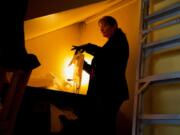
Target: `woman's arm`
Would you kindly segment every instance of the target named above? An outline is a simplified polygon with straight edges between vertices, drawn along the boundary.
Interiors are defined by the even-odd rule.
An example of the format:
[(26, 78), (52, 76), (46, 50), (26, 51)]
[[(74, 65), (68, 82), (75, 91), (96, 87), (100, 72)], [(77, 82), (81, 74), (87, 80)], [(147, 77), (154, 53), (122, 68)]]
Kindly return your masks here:
[(80, 52), (81, 52), (81, 53), (85, 51), (86, 52), (94, 56), (98, 50), (100, 50), (101, 47), (98, 46), (90, 43), (87, 44), (79, 46), (72, 46), (74, 47), (70, 50), (75, 50), (75, 53)]
[(93, 45), (95, 44), (88, 43), (85, 50), (86, 52), (94, 56), (94, 55), (102, 48), (97, 45)]

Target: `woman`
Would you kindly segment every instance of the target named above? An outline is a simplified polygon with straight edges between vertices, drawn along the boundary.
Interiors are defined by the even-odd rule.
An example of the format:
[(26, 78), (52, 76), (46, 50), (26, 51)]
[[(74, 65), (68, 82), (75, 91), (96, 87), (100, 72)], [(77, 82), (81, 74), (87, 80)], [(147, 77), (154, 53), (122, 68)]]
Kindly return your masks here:
[(84, 52), (84, 51), (94, 56), (94, 57), (90, 66), (86, 61), (84, 64), (84, 70), (90, 74), (90, 80), (88, 89), (87, 93), (88, 101), (83, 108), (82, 114), (81, 115), (88, 124), (89, 130), (87, 133), (92, 134), (106, 135), (104, 134), (112, 135), (116, 135), (116, 117), (119, 109), (123, 102), (128, 99), (129, 95), (128, 94), (128, 88), (125, 74), (128, 60), (129, 56), (129, 51), (128, 42), (126, 36), (122, 30), (118, 26), (117, 21), (113, 17), (109, 16), (105, 16), (98, 21), (98, 22), (102, 35), (108, 39), (102, 48), (98, 46), (90, 43), (84, 45), (78, 46), (73, 46), (72, 50), (78, 51)]

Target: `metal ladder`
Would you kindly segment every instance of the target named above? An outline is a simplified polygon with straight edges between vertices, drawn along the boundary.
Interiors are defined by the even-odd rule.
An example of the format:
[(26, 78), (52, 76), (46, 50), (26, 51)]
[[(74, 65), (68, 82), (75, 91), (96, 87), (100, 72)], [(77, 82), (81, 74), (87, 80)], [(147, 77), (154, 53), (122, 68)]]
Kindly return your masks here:
[[(174, 50), (180, 47), (180, 34), (176, 34), (167, 38), (163, 38), (156, 41), (152, 41), (152, 37), (151, 34), (156, 31), (170, 27), (175, 25), (179, 27), (180, 21), (180, 1), (169, 5), (156, 11), (152, 11), (153, 4), (151, 0), (141, 0), (141, 5), (140, 36), (140, 42), (138, 63), (136, 81), (136, 86), (135, 90), (134, 103), (133, 122), (132, 135), (144, 135), (146, 134), (144, 130), (146, 126), (161, 124), (180, 125), (180, 114), (156, 113), (146, 113), (145, 109), (145, 105), (144, 96), (148, 91), (152, 87), (157, 85), (161, 85), (168, 84), (172, 85), (180, 82), (180, 70), (175, 72), (171, 72), (149, 75), (149, 68), (152, 63), (149, 59), (152, 56), (157, 53), (161, 53)], [(151, 132), (150, 135), (154, 135)]]

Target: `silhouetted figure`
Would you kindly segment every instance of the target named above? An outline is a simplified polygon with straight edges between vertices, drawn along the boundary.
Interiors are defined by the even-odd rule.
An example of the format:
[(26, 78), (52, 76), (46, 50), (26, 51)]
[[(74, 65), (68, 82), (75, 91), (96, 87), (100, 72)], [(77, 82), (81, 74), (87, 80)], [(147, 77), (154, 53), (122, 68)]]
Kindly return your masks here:
[(40, 64), (39, 60), (37, 58), (34, 54), (28, 54), (25, 47), (24, 25), (24, 20), (26, 13), (28, 4), (28, 0), (13, 0), (11, 1), (7, 0), (3, 0), (0, 2), (1, 8), (1, 33), (0, 40), (1, 38), (0, 49), (0, 99), (1, 97), (1, 92), (4, 86), (3, 85), (7, 83), (6, 74), (9, 71), (17, 70), (21, 69), (27, 71), (29, 71), (39, 66)]
[(3, 0), (2, 2), (1, 0), (1, 5), (4, 10), (1, 13), (1, 30), (0, 57), (0, 66), (6, 68), (15, 69), (19, 69), (19, 68), (28, 70), (36, 67), (40, 65), (39, 61), (38, 60), (35, 55), (31, 54), (29, 55), (26, 50), (25, 46), (24, 31), (24, 19), (26, 14), (28, 2), (28, 0), (13, 0), (11, 1), (7, 0)]
[(84, 45), (78, 46), (73, 46), (72, 50), (84, 52), (84, 51), (94, 56), (94, 57), (90, 66), (86, 61), (84, 64), (84, 68), (90, 75), (90, 80), (88, 89), (87, 94), (88, 101), (80, 108), (79, 114), (79, 118), (82, 122), (82, 127), (87, 130), (82, 134), (87, 135), (116, 135), (116, 117), (119, 109), (123, 102), (129, 98), (128, 91), (128, 87), (125, 73), (129, 55), (129, 49), (128, 42), (126, 36), (122, 30), (118, 26), (117, 22), (113, 17), (109, 16), (105, 16), (100, 19), (98, 23), (103, 36), (109, 40), (101, 47), (97, 46), (90, 43)]

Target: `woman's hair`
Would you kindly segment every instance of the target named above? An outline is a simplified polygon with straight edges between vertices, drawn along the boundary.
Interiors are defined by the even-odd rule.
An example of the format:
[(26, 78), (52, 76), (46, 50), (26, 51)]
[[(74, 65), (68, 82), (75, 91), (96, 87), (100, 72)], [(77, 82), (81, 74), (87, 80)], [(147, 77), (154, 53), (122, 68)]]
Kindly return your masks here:
[(110, 16), (105, 16), (101, 18), (98, 22), (98, 24), (102, 24), (102, 23), (112, 26), (116, 25), (117, 27), (117, 21), (115, 20), (116, 19)]

